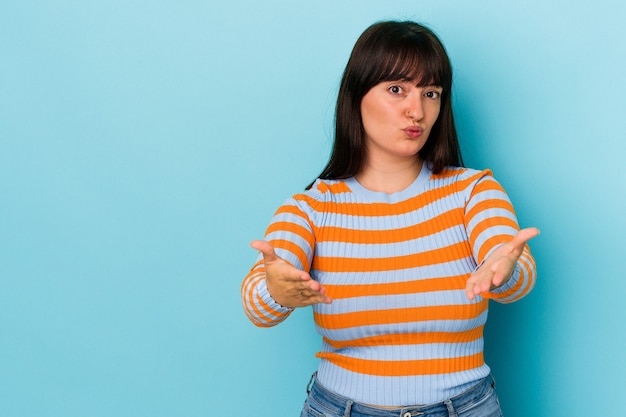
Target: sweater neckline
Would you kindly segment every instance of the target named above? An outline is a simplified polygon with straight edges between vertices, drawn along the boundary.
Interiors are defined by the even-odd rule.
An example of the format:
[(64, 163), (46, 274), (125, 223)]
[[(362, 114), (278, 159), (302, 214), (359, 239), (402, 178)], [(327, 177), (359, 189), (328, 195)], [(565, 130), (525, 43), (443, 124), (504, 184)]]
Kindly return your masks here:
[(417, 177), (409, 186), (402, 190), (394, 193), (389, 193), (373, 191), (361, 185), (355, 177), (352, 177), (345, 180), (346, 185), (350, 188), (351, 191), (366, 198), (367, 200), (372, 202), (395, 203), (409, 199), (420, 193), (425, 187), (432, 173), (432, 172), (427, 163), (424, 163)]

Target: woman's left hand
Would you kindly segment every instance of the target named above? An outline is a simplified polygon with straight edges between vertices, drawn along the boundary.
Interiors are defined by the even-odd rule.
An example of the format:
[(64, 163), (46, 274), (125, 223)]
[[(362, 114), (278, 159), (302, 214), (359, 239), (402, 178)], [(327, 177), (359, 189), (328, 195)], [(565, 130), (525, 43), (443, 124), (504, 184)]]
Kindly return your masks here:
[(470, 277), (467, 282), (466, 289), (466, 295), (471, 301), (478, 295), (496, 288), (505, 284), (511, 277), (517, 261), (521, 255), (527, 241), (537, 236), (540, 231), (536, 228), (527, 228), (519, 231), (511, 241), (502, 245), (495, 250)]

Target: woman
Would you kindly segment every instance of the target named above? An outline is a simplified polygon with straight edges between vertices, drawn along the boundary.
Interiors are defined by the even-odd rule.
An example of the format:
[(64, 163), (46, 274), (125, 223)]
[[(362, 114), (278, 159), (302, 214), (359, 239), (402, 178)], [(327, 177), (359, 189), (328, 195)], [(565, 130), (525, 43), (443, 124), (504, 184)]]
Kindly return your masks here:
[(301, 416), (501, 416), (489, 368), (483, 360), (483, 328), (487, 318), (488, 298), (505, 303), (516, 301), (530, 292), (536, 279), (535, 263), (525, 242), (539, 233), (535, 228), (520, 230), (508, 196), (489, 172), (463, 168), (451, 107), (452, 70), (445, 49), (431, 30), (414, 22), (380, 22), (369, 27), (357, 41), (343, 75), (337, 101), (335, 140), (331, 158), (319, 178), (302, 194), (295, 195), (277, 210), (264, 240), (251, 242), (261, 255), (241, 286), (244, 309), (254, 325), (273, 326), (285, 319), (295, 308), (313, 305), (315, 325), (323, 340), (319, 365)]

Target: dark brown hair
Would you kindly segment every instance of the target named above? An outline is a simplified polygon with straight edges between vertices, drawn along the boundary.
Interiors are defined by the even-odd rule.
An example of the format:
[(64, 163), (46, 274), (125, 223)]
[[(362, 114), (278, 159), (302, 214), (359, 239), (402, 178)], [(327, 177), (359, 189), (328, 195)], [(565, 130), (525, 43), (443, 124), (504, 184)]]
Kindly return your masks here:
[(434, 173), (439, 173), (447, 166), (463, 166), (462, 158), (454, 121), (451, 102), (452, 70), (448, 56), (442, 43), (430, 29), (418, 23), (407, 21), (387, 21), (377, 23), (369, 27), (357, 40), (343, 74), (336, 105), (335, 116), (335, 136), (332, 152), (328, 163), (318, 178), (323, 179), (344, 179), (356, 175), (361, 168), (366, 156), (366, 136), (363, 126), (360, 107), (362, 99), (369, 90), (380, 82), (402, 80), (413, 80), (420, 86), (436, 85), (442, 87), (440, 114), (432, 129), (427, 141), (419, 153), (420, 158), (428, 163)]

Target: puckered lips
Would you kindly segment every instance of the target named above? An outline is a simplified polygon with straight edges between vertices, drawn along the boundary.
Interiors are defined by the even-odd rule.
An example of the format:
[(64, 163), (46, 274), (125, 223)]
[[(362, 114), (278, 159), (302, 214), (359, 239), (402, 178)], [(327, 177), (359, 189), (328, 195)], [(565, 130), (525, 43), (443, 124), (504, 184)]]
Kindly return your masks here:
[(417, 138), (421, 136), (423, 132), (422, 128), (418, 126), (410, 126), (403, 129), (403, 130), (409, 138)]

